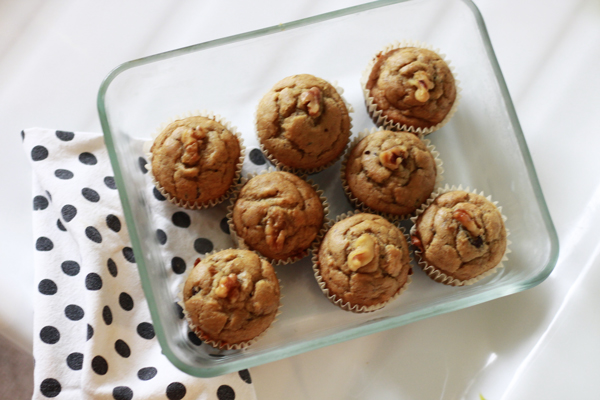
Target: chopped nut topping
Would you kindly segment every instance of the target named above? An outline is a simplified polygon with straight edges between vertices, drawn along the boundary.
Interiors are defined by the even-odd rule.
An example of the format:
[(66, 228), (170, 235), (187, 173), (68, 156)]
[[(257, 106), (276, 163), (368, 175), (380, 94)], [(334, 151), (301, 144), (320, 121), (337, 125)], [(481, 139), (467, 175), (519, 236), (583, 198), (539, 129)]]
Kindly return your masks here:
[(192, 166), (198, 163), (200, 159), (199, 151), (201, 142), (200, 141), (206, 137), (206, 133), (198, 126), (192, 129), (183, 127), (177, 129), (183, 129), (181, 136), (181, 141), (184, 147), (184, 153), (181, 159), (183, 163), (187, 166)]
[(373, 260), (375, 252), (375, 241), (371, 235), (367, 234), (363, 234), (356, 240), (355, 245), (355, 250), (350, 253), (347, 260), (350, 270), (355, 271), (368, 264)]
[(232, 273), (225, 277), (221, 277), (219, 282), (219, 286), (215, 289), (215, 293), (218, 297), (223, 298), (230, 298), (231, 300), (235, 300), (239, 294), (239, 290), (240, 284), (237, 278), (237, 274)]
[(381, 162), (384, 167), (390, 170), (394, 170), (398, 168), (398, 167), (402, 162), (403, 158), (406, 158), (407, 155), (405, 150), (399, 147), (394, 147), (394, 148), (384, 151), (380, 153), (379, 158)]
[(429, 90), (433, 89), (435, 85), (430, 79), (429, 75), (424, 71), (418, 71), (412, 76), (414, 77), (407, 82), (410, 84), (417, 87), (415, 94), (415, 99), (418, 101), (423, 103), (429, 100), (430, 96), (429, 94)]
[(477, 224), (474, 218), (469, 212), (462, 209), (458, 209), (453, 212), (453, 219), (457, 220), (474, 238), (482, 234), (482, 230)]
[(306, 91), (301, 94), (299, 100), (301, 105), (307, 107), (308, 114), (313, 117), (318, 115), (320, 112), (321, 92), (318, 87), (313, 87)]
[(265, 228), (266, 242), (271, 246), (277, 251), (281, 251), (284, 245), (286, 237), (283, 224), (276, 220), (274, 221), (271, 217), (267, 221)]

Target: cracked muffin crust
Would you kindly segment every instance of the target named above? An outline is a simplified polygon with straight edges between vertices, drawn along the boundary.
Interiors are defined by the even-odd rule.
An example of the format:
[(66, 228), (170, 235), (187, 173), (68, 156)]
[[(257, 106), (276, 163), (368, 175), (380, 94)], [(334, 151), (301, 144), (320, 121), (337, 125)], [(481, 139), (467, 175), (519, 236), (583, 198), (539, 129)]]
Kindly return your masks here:
[(152, 173), (160, 189), (177, 201), (178, 205), (195, 207), (208, 205), (209, 202), (218, 200), (227, 193), (234, 181), (241, 155), (241, 147), (238, 138), (224, 126), (215, 120), (201, 116), (193, 116), (172, 122), (158, 136), (151, 147), (152, 159), (151, 163)]
[(347, 157), (344, 174), (347, 186), (347, 193), (365, 206), (375, 211), (400, 216), (412, 213), (430, 196), (435, 186), (437, 171), (435, 159), (423, 141), (412, 133), (401, 131), (397, 132), (382, 130), (368, 135), (352, 148)]
[(359, 213), (346, 218), (336, 223), (326, 234), (318, 250), (317, 267), (330, 296), (335, 296), (351, 306), (360, 306), (371, 307), (379, 305), (383, 306), (398, 293), (407, 283), (411, 271), (408, 245), (402, 231), (381, 216), (364, 213)]
[(341, 156), (349, 140), (351, 127), (349, 113), (345, 103), (334, 87), (323, 79), (307, 74), (289, 76), (280, 81), (263, 97), (258, 106), (256, 124), (259, 141), (266, 152), (285, 167), (296, 169), (315, 171), (327, 166)]
[(468, 281), (494, 268), (501, 262), (506, 250), (507, 242), (507, 235), (502, 215), (495, 205), (480, 195), (459, 190), (441, 194), (418, 216), (411, 237), (412, 242), (417, 250), (416, 254), (426, 263), (446, 275), (461, 281)]
[(433, 51), (416, 47), (405, 47), (378, 54), (375, 63), (368, 77), (365, 88), (368, 92), (372, 102), (392, 124), (398, 124), (416, 128), (431, 128), (442, 122), (451, 109), (456, 99), (456, 88), (454, 76), (445, 61)]
[(282, 171), (276, 171), (258, 175), (250, 179), (241, 189), (233, 207), (232, 216), (232, 222), (235, 233), (241, 238), (248, 247), (275, 261), (281, 261), (306, 255), (308, 249), (317, 236), (324, 223), (324, 210), (322, 202), (319, 196), (312, 186), (302, 179), (290, 173)]
[(194, 331), (205, 340), (213, 341), (219, 346), (241, 344), (257, 337), (267, 329), (277, 316), (280, 300), (280, 286), (274, 270), (270, 263), (251, 251), (236, 249), (228, 249), (210, 255), (203, 260), (197, 259), (194, 267), (184, 284), (183, 293), (183, 300), (185, 311)]

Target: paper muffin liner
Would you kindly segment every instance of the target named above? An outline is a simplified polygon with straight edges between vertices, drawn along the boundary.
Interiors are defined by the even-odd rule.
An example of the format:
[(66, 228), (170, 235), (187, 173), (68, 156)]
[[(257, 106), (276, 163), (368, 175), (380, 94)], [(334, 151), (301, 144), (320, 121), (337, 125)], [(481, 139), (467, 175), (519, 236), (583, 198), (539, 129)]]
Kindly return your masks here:
[[(444, 54), (440, 53), (440, 49), (435, 49), (430, 45), (426, 43), (414, 40), (403, 40), (401, 41), (395, 41), (385, 46), (378, 52), (373, 57), (362, 74), (360, 82), (364, 97), (367, 110), (374, 123), (387, 129), (392, 130), (402, 130), (412, 132), (422, 137), (440, 129), (449, 121), (456, 111), (461, 97), (461, 91), (460, 82), (457, 78), (454, 66), (450, 66), (450, 60), (447, 60)], [(386, 116), (382, 115), (382, 110), (378, 109), (373, 97), (370, 96), (370, 92), (366, 87), (371, 72), (377, 60), (377, 55), (384, 54), (397, 49), (411, 47), (426, 49), (435, 52), (441, 59), (445, 61), (455, 80), (456, 92), (456, 97), (452, 106), (448, 113), (442, 121), (436, 125), (426, 128), (416, 127), (391, 121)]]
[[(412, 264), (413, 258), (409, 249), (409, 270), (406, 281), (402, 287), (392, 296), (387, 301), (377, 304), (369, 306), (354, 304), (354, 305), (349, 302), (344, 302), (342, 298), (330, 293), (322, 276), (320, 271), (318, 257), (319, 250), (325, 235), (336, 223), (341, 221), (354, 215), (364, 213), (361, 211), (351, 211), (338, 215), (335, 220), (330, 220), (326, 225), (324, 231), (319, 240), (314, 243), (312, 247), (312, 267), (315, 278), (323, 294), (335, 305), (346, 311), (350, 311), (356, 313), (367, 313), (376, 311), (381, 309), (404, 293), (412, 281)], [(410, 240), (404, 228), (394, 225), (401, 231), (405, 238), (408, 247), (410, 250)]]
[[(232, 124), (224, 118), (211, 112), (205, 110), (201, 111), (185, 112), (182, 116), (177, 115), (161, 125), (152, 135), (152, 139), (144, 143), (143, 149), (148, 161), (146, 168), (153, 183), (159, 192), (171, 203), (180, 207), (188, 209), (202, 209), (214, 206), (222, 202), (232, 195), (235, 189), (235, 182), (238, 182), (240, 178), (246, 150), (242, 136)], [(236, 167), (236, 171), (230, 187), (224, 194), (217, 198), (204, 202), (192, 202), (180, 200), (168, 193), (156, 179), (152, 170), (152, 154), (150, 150), (155, 140), (166, 127), (171, 123), (177, 120), (188, 118), (198, 116), (208, 118), (221, 124), (237, 138), (240, 148), (240, 155)]]
[[(271, 153), (266, 149), (258, 136), (259, 148), (272, 165), (274, 165), (277, 169), (292, 173), (299, 176), (315, 174), (328, 168), (335, 164), (343, 155), (347, 151), (349, 142), (352, 135), (351, 131), (353, 127), (352, 122), (352, 114), (354, 110), (353, 106), (349, 103), (343, 95), (344, 89), (337, 85), (336, 81), (331, 82), (327, 81), (326, 82), (333, 86), (342, 99), (347, 109), (349, 118), (349, 133), (348, 140), (344, 148), (337, 157), (328, 163), (320, 167), (307, 169), (295, 168), (287, 166), (282, 163)], [(254, 113), (254, 126), (256, 130), (258, 120), (257, 113), (258, 105)], [(323, 78), (319, 78), (324, 80)]]
[[(196, 265), (194, 263), (193, 267), (186, 271), (181, 282), (178, 286), (177, 295), (177, 303), (182, 309), (186, 321), (191, 331), (192, 331), (206, 344), (220, 350), (241, 350), (246, 348), (255, 343), (267, 333), (277, 321), (279, 316), (281, 313), (283, 293), (283, 287), (280, 279), (278, 278), (280, 296), (278, 309), (274, 319), (266, 329), (258, 335), (250, 340), (234, 344), (227, 343), (219, 340), (215, 340), (211, 338), (196, 325), (193, 322), (185, 306), (183, 292), (186, 281)], [(204, 254), (203, 259), (219, 252), (228, 249), (223, 249), (221, 250), (214, 250), (208, 253)], [(253, 251), (259, 258), (269, 261), (257, 252)]]
[[(408, 219), (414, 215), (417, 210), (412, 213), (399, 215), (378, 211), (371, 208), (366, 205), (354, 196), (348, 184), (346, 177), (346, 170), (347, 164), (351, 151), (359, 142), (370, 134), (387, 129), (383, 127), (363, 130), (359, 134), (351, 143), (346, 152), (343, 158), (340, 171), (342, 184), (345, 193), (354, 208), (365, 212), (379, 215), (393, 222)], [(434, 185), (433, 192), (439, 187), (444, 179), (443, 174), (444, 172), (443, 163), (438, 152), (433, 144), (428, 139), (420, 138), (434, 158), (436, 166), (436, 179)]]
[[(258, 173), (252, 173), (247, 176), (242, 178), (235, 190), (228, 207), (226, 216), (231, 237), (235, 244), (241, 249), (245, 249), (254, 251), (270, 262), (274, 266), (291, 264), (302, 259), (308, 255), (312, 245), (300, 254), (296, 256), (285, 259), (273, 259), (262, 254), (257, 250), (253, 249), (247, 245), (242, 237), (238, 236), (233, 221), (233, 210), (241, 190), (248, 181), (256, 176), (264, 174), (278, 171), (277, 169), (270, 167)], [(320, 200), (323, 208), (323, 224), (313, 242), (313, 243), (321, 238), (324, 233), (324, 227), (329, 221), (329, 204), (324, 194), (324, 191), (319, 189), (318, 185), (311, 180), (307, 180), (305, 175), (299, 177), (304, 180), (314, 189)]]
[(417, 263), (432, 280), (451, 286), (467, 286), (475, 283), (482, 279), (494, 274), (504, 267), (504, 262), (509, 260), (507, 256), (511, 251), (509, 247), (512, 243), (508, 238), (511, 233), (506, 226), (507, 217), (502, 212), (502, 207), (498, 206), (498, 202), (492, 200), (491, 194), (486, 197), (483, 191), (479, 192), (475, 189), (471, 190), (468, 186), (464, 190), (461, 184), (458, 186), (446, 184), (443, 188), (438, 188), (427, 201), (420, 207), (415, 216), (411, 218), (412, 226), (410, 232), (411, 237), (416, 234), (416, 222), (418, 218), (433, 202), (440, 195), (453, 191), (459, 190), (483, 196), (495, 206), (500, 213), (505, 226), (507, 241), (505, 252), (499, 264), (477, 276), (467, 280), (461, 280), (448, 275), (434, 266), (429, 264), (422, 255), (421, 251), (413, 246), (414, 252), (416, 256)]

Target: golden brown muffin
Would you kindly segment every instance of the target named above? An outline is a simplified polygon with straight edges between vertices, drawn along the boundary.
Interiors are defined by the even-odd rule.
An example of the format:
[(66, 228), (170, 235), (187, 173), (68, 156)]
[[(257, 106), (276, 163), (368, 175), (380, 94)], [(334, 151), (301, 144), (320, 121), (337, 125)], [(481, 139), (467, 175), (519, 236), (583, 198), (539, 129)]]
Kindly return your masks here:
[(416, 210), (430, 196), (436, 181), (437, 172), (435, 159), (423, 141), (414, 134), (402, 131), (396, 132), (383, 130), (374, 132), (362, 139), (349, 153), (344, 173), (350, 197), (354, 197), (358, 202), (375, 211), (399, 216), (409, 214)]
[[(496, 267), (501, 261), (505, 253), (507, 242), (507, 235), (502, 216), (497, 207), (481, 195), (458, 190), (448, 192), (437, 197), (418, 217), (412, 233), (412, 241), (417, 250), (416, 254), (426, 263), (449, 277), (462, 281), (468, 281)], [(465, 283), (452, 283), (457, 286)]]
[(382, 217), (373, 214), (359, 213), (337, 222), (326, 234), (319, 248), (317, 268), (329, 292), (329, 296), (333, 295), (352, 306), (364, 306), (369, 307), (386, 304), (406, 283), (411, 272), (409, 252), (406, 240), (401, 230)]
[(265, 331), (275, 319), (280, 304), (280, 292), (279, 283), (274, 270), (270, 263), (251, 251), (236, 249), (227, 249), (211, 255), (202, 260), (198, 259), (184, 285), (183, 294), (184, 307), (188, 318), (196, 334), (205, 340), (212, 341), (219, 347), (238, 344), (250, 341)]
[(341, 156), (348, 142), (350, 134), (350, 117), (345, 103), (334, 87), (324, 80), (308, 74), (289, 76), (277, 83), (260, 101), (257, 111), (257, 133), (260, 141), (267, 154), (285, 167), (312, 171), (325, 167)]
[(442, 122), (451, 109), (456, 99), (456, 87), (453, 75), (445, 61), (434, 52), (426, 49), (413, 47), (406, 47), (392, 50), (376, 56), (376, 60), (366, 83), (366, 89), (373, 102), (391, 124), (398, 124), (416, 128), (430, 128)]
[(258, 175), (249, 180), (242, 188), (233, 207), (232, 222), (235, 231), (248, 247), (273, 260), (285, 260), (306, 255), (309, 247), (318, 234), (324, 222), (324, 212), (323, 205), (316, 191), (304, 180), (288, 172), (278, 171)]
[(193, 208), (207, 205), (209, 202), (219, 200), (227, 193), (231, 186), (238, 170), (237, 166), (241, 158), (240, 143), (237, 137), (224, 126), (217, 121), (201, 116), (194, 116), (174, 121), (168, 125), (155, 140), (151, 148), (152, 158), (151, 166), (158, 188), (161, 189), (181, 206)]

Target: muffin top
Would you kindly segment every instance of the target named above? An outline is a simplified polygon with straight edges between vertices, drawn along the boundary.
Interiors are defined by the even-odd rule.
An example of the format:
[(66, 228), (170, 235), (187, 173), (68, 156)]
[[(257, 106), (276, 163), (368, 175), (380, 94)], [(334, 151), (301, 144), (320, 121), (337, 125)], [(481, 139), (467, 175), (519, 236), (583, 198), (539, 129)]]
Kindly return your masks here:
[(503, 220), (500, 212), (491, 202), (481, 195), (460, 191), (451, 191), (437, 197), (416, 220), (416, 229), (412, 239), (413, 243), (421, 252), (421, 256), (429, 264), (447, 275), (463, 281), (473, 278), (497, 266), (501, 261), (506, 249), (507, 241), (507, 236)]
[(237, 137), (218, 122), (202, 116), (195, 116), (177, 120), (168, 125), (155, 140), (151, 148), (152, 158), (152, 172), (158, 184), (170, 196), (180, 201), (198, 204), (205, 203), (219, 198), (227, 192), (234, 180), (240, 156), (240, 144)]
[(285, 260), (291, 257), (303, 256), (317, 235), (324, 222), (324, 211), (322, 203), (316, 191), (304, 180), (288, 172), (278, 171), (258, 175), (249, 180), (242, 188), (234, 205), (232, 218), (235, 231), (248, 247), (273, 260)]
[(430, 196), (435, 184), (437, 171), (434, 157), (427, 148), (424, 142), (415, 135), (407, 132), (378, 131), (364, 137), (349, 153), (345, 171), (345, 176), (349, 189), (354, 197), (368, 207), (378, 212), (383, 212), (395, 215), (404, 215), (412, 213)]
[(347, 144), (350, 134), (350, 119), (346, 105), (334, 87), (323, 79), (307, 74), (289, 76), (278, 82), (260, 101), (257, 111), (257, 132), (259, 139), (265, 150), (286, 167), (309, 170), (326, 166), (341, 155)]
[(183, 293), (183, 301), (188, 317), (201, 335), (206, 336), (214, 341), (226, 344), (237, 344), (251, 340), (265, 331), (274, 320), (278, 310), (280, 298), (279, 282), (272, 265), (252, 251), (235, 249), (227, 249), (211, 255), (202, 260), (198, 259), (193, 269), (185, 282)]
[(410, 260), (408, 246), (404, 235), (398, 228), (382, 217), (373, 214), (359, 213), (337, 222), (326, 234), (318, 251), (318, 262), (320, 273), (330, 293), (353, 305), (372, 306), (386, 302), (399, 291), (407, 281), (410, 270)]
[(434, 52), (423, 48), (407, 47), (392, 50), (384, 54), (378, 54), (375, 64), (370, 73), (366, 87), (378, 108), (391, 122), (419, 128), (429, 128), (441, 123), (451, 109), (456, 97), (456, 89), (454, 77), (445, 61)]

